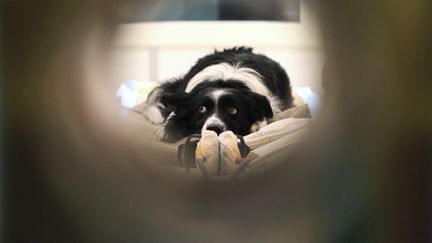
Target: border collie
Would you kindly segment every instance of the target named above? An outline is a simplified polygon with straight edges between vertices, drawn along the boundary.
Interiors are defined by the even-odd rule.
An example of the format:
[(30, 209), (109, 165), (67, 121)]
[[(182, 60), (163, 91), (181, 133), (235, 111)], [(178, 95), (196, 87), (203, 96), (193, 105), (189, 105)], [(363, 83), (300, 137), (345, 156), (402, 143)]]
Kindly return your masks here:
[(182, 77), (163, 83), (152, 91), (142, 109), (143, 114), (154, 124), (163, 124), (157, 135), (159, 140), (166, 142), (175, 142), (190, 135), (200, 133), (205, 130), (212, 130), (219, 134), (224, 131), (229, 130), (238, 135), (246, 135), (257, 130), (266, 124), (266, 119), (272, 118), (274, 114), (292, 106), (293, 100), (288, 76), (283, 68), (277, 63), (266, 56), (253, 53), (252, 48), (244, 47), (237, 47), (230, 49), (225, 49), (203, 57)]

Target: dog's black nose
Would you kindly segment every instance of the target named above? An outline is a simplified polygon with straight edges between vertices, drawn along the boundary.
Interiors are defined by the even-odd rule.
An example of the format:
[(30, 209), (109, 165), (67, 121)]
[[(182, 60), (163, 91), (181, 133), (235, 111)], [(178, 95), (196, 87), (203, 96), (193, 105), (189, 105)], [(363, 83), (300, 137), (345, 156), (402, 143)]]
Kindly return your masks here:
[(211, 130), (217, 133), (218, 135), (223, 132), (223, 126), (216, 124), (211, 124), (207, 126), (206, 130)]

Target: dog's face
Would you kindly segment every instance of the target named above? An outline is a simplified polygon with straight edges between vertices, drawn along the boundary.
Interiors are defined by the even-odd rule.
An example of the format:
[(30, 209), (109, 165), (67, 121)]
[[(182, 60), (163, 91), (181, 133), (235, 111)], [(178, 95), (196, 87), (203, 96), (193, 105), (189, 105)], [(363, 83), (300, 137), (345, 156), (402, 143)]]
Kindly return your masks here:
[(164, 97), (165, 103), (173, 108), (173, 112), (168, 118), (164, 133), (162, 140), (169, 142), (174, 142), (181, 138), (194, 134), (199, 134), (204, 130), (212, 130), (218, 133), (229, 130), (239, 135), (247, 135), (256, 128), (256, 123), (272, 117), (273, 113), (270, 104), (266, 97), (252, 92), (244, 87), (218, 87), (214, 85), (202, 85), (190, 93), (185, 93), (173, 95), (168, 95)]

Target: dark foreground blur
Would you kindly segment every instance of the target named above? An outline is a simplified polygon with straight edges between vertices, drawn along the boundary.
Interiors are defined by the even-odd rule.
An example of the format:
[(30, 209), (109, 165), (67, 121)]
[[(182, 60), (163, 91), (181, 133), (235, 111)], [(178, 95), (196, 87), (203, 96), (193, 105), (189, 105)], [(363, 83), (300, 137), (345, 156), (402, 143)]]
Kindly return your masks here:
[[(278, 167), (251, 178), (234, 182), (204, 182), (178, 176), (153, 165), (164, 160), (163, 155), (155, 153), (150, 144), (142, 144), (128, 139), (128, 129), (119, 125), (109, 109), (99, 108), (86, 95), (89, 77), (85, 72), (102, 73), (111, 34), (115, 25), (117, 9), (125, 7), (113, 1), (86, 0), (64, 1), (1, 1), (2, 45), (2, 169), (1, 226), (2, 242), (393, 242), (431, 242), (430, 223), (432, 124), (431, 110), (432, 84), (430, 79), (431, 27), (431, 0), (393, 1), (374, 0), (356, 1), (308, 1), (320, 19), (328, 59), (325, 71), (325, 103), (317, 130), (297, 156), (288, 158)], [(94, 54), (84, 50), (90, 35), (92, 40)]]

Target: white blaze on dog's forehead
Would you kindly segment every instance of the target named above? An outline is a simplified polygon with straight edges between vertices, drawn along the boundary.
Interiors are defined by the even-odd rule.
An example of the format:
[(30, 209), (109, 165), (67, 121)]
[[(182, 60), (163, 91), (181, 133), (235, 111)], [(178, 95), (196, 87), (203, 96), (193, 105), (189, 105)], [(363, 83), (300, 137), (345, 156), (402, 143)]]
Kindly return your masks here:
[(222, 96), (229, 93), (230, 92), (225, 91), (227, 90), (220, 89), (218, 90), (216, 90), (212, 91), (211, 96), (211, 97), (215, 102), (217, 106), (218, 101), (220, 98)]
[(228, 80), (237, 80), (242, 82), (252, 91), (262, 95), (267, 96), (271, 95), (271, 93), (267, 87), (263, 83), (261, 79), (261, 75), (253, 69), (244, 67), (240, 67), (240, 64), (234, 65), (234, 66), (227, 63), (218, 63), (220, 64), (211, 65), (205, 68), (194, 76), (188, 83), (185, 92), (190, 92), (199, 84), (205, 81)]
[(215, 114), (214, 114), (208, 118), (204, 124), (202, 128), (202, 132), (206, 130), (208, 126), (212, 124), (214, 125), (218, 125), (222, 127), (224, 132), (227, 128), (225, 123)]

